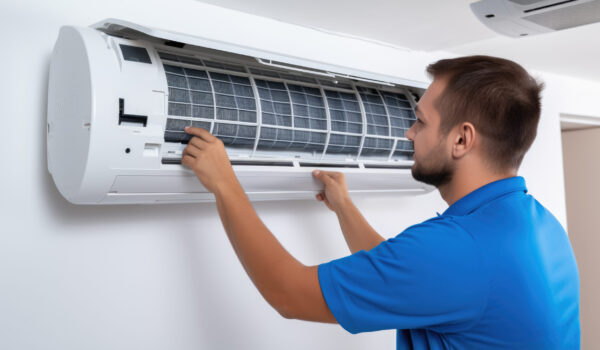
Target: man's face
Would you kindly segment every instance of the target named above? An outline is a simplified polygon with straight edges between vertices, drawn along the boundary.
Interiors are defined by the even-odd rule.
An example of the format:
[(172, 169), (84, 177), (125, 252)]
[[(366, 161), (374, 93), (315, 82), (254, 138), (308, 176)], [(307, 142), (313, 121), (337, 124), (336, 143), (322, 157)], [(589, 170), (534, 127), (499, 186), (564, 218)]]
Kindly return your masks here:
[(447, 144), (447, 137), (441, 134), (439, 129), (441, 120), (441, 116), (433, 104), (442, 93), (446, 84), (443, 80), (434, 80), (422, 97), (419, 102), (416, 110), (417, 120), (407, 132), (406, 137), (414, 142), (414, 164), (411, 169), (413, 177), (417, 180), (434, 186), (439, 187), (451, 181), (454, 171), (454, 165)]

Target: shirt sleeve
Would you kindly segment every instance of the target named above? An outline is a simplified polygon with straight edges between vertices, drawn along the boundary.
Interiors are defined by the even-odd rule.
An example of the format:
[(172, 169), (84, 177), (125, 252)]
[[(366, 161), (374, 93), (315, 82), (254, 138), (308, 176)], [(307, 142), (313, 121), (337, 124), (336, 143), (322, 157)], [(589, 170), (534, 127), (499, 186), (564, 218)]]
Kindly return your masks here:
[(426, 328), (442, 332), (458, 331), (471, 325), (480, 318), (486, 303), (489, 290), (489, 279), (485, 272), (482, 256), (473, 237), (450, 218), (438, 217), (410, 227), (397, 236), (382, 243), (369, 251), (359, 251), (349, 256), (320, 265), (318, 269), (319, 281), (324, 298), (334, 316), (343, 328), (352, 333), (389, 329), (403, 329)]

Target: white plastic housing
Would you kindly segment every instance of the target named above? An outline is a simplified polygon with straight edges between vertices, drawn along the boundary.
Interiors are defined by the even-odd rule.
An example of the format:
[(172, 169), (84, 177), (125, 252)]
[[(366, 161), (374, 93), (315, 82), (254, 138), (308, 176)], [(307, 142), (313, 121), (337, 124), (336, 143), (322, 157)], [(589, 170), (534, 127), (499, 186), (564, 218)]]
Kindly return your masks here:
[[(324, 84), (339, 84), (343, 86), (359, 87), (382, 95), (403, 93), (413, 106), (425, 87), (424, 83), (383, 76), (222, 43), (197, 37), (162, 31), (122, 21), (109, 19), (90, 27), (62, 26), (51, 57), (48, 98), (48, 135), (47, 140), (48, 168), (60, 193), (70, 202), (76, 204), (136, 204), (196, 202), (213, 201), (214, 197), (198, 181), (193, 172), (176, 162), (186, 144), (166, 141), (167, 120), (175, 117), (169, 115), (170, 91), (164, 64), (190, 69), (204, 69), (212, 75), (221, 72), (251, 78), (255, 94), (257, 122), (249, 123), (259, 130), (269, 127), (261, 119), (261, 106), (255, 82), (259, 79), (287, 82), (286, 84), (336, 91), (337, 87), (302, 82), (316, 79)], [(238, 177), (251, 200), (262, 200), (311, 198), (323, 188), (311, 175), (312, 169), (319, 168), (345, 172), (350, 193), (390, 192), (414, 194), (429, 192), (433, 188), (412, 179), (410, 168), (412, 164), (410, 152), (398, 151), (400, 143), (408, 142), (405, 137), (392, 135), (392, 127), (389, 123), (389, 135), (376, 135), (372, 137), (389, 139), (394, 145), (389, 154), (368, 157), (365, 139), (369, 139), (367, 111), (361, 103), (362, 126), (359, 154), (353, 156), (341, 153), (331, 154), (326, 152), (332, 133), (330, 110), (323, 108), (327, 113), (327, 130), (317, 130), (328, 137), (323, 152), (300, 152), (294, 149), (261, 149), (258, 131), (255, 146), (247, 148), (226, 147)], [(200, 67), (184, 62), (174, 62), (164, 59), (165, 53), (241, 65), (247, 72), (232, 72), (219, 68)], [(122, 45), (146, 49), (149, 62), (125, 59)], [(288, 76), (295, 81), (249, 74), (249, 67)], [(219, 121), (216, 115), (205, 116), (212, 131)], [(189, 116), (179, 116), (180, 120), (190, 122), (195, 119)]]
[(568, 1), (546, 0), (480, 0), (470, 4), (473, 12), (479, 20), (491, 29), (501, 34), (512, 37), (520, 37), (556, 31), (593, 23), (600, 22), (600, 0), (572, 0)]

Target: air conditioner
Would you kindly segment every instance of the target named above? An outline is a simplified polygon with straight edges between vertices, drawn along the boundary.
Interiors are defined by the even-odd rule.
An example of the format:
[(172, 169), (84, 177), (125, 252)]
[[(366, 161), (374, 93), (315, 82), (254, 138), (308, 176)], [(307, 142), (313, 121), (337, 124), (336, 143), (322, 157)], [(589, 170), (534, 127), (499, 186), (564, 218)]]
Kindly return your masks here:
[(345, 172), (350, 193), (390, 192), (414, 194), (429, 192), (433, 188), (416, 181), (411, 176), (413, 146), (404, 134), (415, 120), (414, 105), (426, 87), (424, 83), (394, 78), (178, 33), (161, 30), (113, 19), (108, 19), (88, 27), (63, 26), (52, 53), (49, 78), (47, 140), (48, 168), (60, 193), (69, 201), (76, 204), (168, 203), (214, 201), (214, 196), (205, 189), (190, 170), (180, 164), (181, 154), (190, 138), (183, 130), (187, 124), (207, 129), (223, 141), (236, 173), (250, 200), (312, 198), (323, 188), (310, 174), (316, 168)]
[(501, 34), (512, 37), (519, 37), (561, 30), (578, 26), (594, 23), (600, 21), (600, 0), (497, 0), (481, 0), (470, 4), (472, 10), (479, 20), (491, 29)]

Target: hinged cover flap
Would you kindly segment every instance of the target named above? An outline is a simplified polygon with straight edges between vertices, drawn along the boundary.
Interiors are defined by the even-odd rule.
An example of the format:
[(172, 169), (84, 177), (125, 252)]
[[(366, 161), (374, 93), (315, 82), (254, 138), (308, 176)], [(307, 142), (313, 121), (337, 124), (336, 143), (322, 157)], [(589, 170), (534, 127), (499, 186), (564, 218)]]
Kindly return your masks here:
[(394, 85), (396, 84), (421, 88), (427, 88), (428, 84), (423, 82), (399, 78), (343, 67), (306, 59), (299, 58), (258, 49), (192, 35), (179, 33), (145, 26), (118, 19), (109, 18), (95, 23), (91, 27), (111, 35), (122, 36), (133, 39), (159, 39), (183, 43), (187, 45), (195, 46), (224, 51), (252, 57), (258, 60), (274, 61), (297, 66), (310, 68), (341, 77), (359, 80), (365, 80), (386, 85)]

